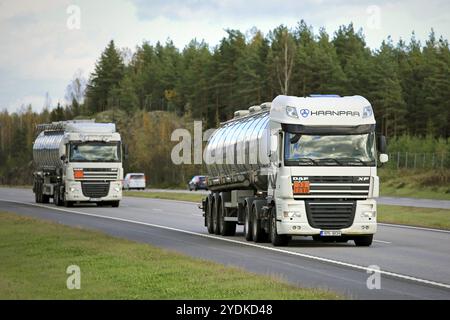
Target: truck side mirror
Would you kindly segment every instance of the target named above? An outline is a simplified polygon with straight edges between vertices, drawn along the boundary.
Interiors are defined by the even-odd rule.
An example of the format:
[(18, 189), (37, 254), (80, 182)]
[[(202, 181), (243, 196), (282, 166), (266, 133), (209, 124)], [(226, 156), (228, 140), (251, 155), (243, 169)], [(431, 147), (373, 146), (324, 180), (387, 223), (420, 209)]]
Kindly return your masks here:
[(387, 152), (387, 148), (386, 137), (384, 135), (380, 135), (378, 138), (378, 150), (380, 154), (386, 154)]
[(127, 144), (123, 144), (124, 158), (126, 160), (128, 160), (129, 155), (128, 152), (128, 146)]

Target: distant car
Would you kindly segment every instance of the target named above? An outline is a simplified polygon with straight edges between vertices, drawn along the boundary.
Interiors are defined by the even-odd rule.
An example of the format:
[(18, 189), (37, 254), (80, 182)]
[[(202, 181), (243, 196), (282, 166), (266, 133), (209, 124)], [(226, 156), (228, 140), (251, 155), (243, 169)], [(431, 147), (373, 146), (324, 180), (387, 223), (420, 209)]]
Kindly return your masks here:
[(196, 191), (202, 189), (207, 191), (206, 178), (205, 176), (194, 176), (188, 184), (188, 187), (190, 191), (194, 190)]
[(123, 188), (126, 190), (136, 189), (139, 190), (144, 190), (146, 186), (146, 178), (144, 173), (128, 173), (125, 177), (123, 183)]

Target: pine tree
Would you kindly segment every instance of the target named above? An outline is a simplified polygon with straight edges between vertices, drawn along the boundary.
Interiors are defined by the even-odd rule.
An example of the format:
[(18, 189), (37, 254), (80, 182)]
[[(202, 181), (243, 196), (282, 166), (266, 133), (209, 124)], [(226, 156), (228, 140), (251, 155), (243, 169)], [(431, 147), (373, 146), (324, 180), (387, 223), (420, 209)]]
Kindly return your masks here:
[(111, 40), (101, 56), (95, 67), (95, 71), (91, 74), (91, 78), (87, 87), (87, 93), (86, 91), (88, 109), (92, 113), (98, 112), (106, 110), (110, 107), (112, 107), (111, 103), (115, 103), (115, 99), (110, 99), (114, 89), (117, 89), (124, 75), (124, 69), (125, 67), (119, 51), (115, 47), (114, 41)]

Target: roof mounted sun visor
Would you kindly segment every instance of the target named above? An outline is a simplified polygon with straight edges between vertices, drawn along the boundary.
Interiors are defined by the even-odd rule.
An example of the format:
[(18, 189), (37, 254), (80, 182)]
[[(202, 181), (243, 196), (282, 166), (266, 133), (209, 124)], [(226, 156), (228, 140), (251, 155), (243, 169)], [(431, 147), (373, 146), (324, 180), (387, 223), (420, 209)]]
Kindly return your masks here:
[(353, 135), (370, 133), (375, 131), (375, 124), (370, 124), (354, 126), (308, 126), (296, 124), (282, 124), (283, 131), (295, 134), (320, 135)]

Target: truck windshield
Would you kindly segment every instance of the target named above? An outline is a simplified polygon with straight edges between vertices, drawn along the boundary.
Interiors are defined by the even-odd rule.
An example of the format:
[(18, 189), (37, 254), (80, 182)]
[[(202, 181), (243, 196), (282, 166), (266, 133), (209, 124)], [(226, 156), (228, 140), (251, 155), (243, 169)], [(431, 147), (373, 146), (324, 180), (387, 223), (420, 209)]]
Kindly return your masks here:
[(82, 143), (70, 143), (70, 154), (69, 161), (72, 162), (121, 162), (120, 146), (119, 142), (86, 142)]
[(375, 134), (371, 133), (355, 135), (310, 135), (294, 134), (286, 132), (285, 137), (285, 166), (310, 166), (314, 165), (319, 166), (375, 166)]

